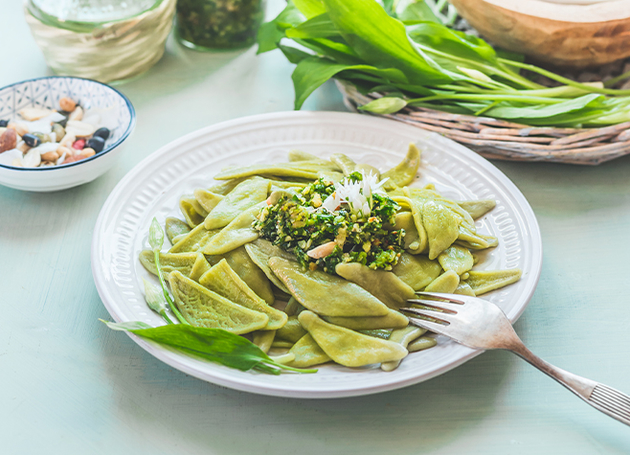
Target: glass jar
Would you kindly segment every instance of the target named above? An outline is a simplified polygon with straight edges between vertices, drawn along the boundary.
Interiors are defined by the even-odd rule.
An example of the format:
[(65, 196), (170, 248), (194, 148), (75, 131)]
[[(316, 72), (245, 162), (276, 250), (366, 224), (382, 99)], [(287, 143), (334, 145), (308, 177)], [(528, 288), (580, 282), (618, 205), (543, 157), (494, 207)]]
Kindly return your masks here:
[(178, 39), (183, 45), (192, 49), (204, 51), (219, 49), (236, 49), (250, 46), (256, 41), (256, 35), (264, 17), (265, 0), (178, 0), (177, 7), (177, 23), (176, 30)]
[(149, 69), (163, 56), (166, 39), (172, 27), (172, 21), (175, 11), (176, 0), (27, 0), (25, 4), (26, 19), (35, 40), (43, 52), (48, 65), (58, 74), (89, 78), (105, 82), (124, 81), (135, 77)]

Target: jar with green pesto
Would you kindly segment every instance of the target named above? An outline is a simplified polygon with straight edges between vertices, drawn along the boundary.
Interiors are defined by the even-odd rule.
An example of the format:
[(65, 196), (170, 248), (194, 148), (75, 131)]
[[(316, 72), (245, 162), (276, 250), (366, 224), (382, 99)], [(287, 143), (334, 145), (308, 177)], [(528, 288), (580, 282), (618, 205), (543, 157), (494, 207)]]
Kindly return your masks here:
[(251, 46), (255, 41), (257, 32), (262, 22), (264, 15), (265, 0), (177, 0), (177, 38), (184, 46), (197, 50), (233, 49)]

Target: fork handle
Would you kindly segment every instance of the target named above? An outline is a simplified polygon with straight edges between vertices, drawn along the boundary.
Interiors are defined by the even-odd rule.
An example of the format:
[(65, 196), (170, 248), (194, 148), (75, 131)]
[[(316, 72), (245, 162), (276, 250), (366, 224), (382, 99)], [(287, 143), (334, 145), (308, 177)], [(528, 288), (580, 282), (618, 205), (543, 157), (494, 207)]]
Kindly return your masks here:
[(552, 378), (575, 394), (587, 403), (607, 415), (625, 424), (630, 426), (630, 396), (608, 386), (574, 374), (556, 367), (540, 358), (534, 354), (525, 346), (521, 342), (507, 348)]

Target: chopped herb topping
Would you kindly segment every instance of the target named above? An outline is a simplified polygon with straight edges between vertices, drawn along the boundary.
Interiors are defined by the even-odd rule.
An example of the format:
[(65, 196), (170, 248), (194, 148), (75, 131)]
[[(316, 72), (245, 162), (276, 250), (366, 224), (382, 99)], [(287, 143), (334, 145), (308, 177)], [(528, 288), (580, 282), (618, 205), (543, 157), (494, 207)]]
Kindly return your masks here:
[(335, 265), (344, 262), (358, 262), (374, 269), (392, 270), (403, 250), (404, 229), (388, 230), (384, 228), (385, 224), (393, 225), (395, 215), (400, 207), (381, 188), (384, 181), (378, 183), (376, 176), (353, 172), (342, 182), (334, 184), (321, 178), (290, 196), (283, 196), (277, 202), (262, 209), (253, 225), (263, 238), (287, 251), (293, 252), (302, 265), (312, 270), (319, 269), (335, 275)]

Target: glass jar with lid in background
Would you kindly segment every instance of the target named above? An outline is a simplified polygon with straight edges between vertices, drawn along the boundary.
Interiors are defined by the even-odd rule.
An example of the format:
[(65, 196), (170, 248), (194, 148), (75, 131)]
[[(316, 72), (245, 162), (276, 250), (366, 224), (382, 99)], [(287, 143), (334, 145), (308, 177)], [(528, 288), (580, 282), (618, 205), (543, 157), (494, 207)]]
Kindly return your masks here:
[(177, 0), (177, 23), (176, 30), (178, 39), (183, 45), (192, 49), (204, 51), (220, 49), (236, 49), (250, 46), (256, 41), (256, 35), (264, 17), (265, 5), (265, 0)]
[(163, 55), (165, 42), (172, 26), (176, 0), (27, 0), (25, 4), (25, 16), (35, 40), (43, 52), (48, 65), (58, 74), (89, 78), (105, 82), (124, 81), (135, 77), (151, 68)]

